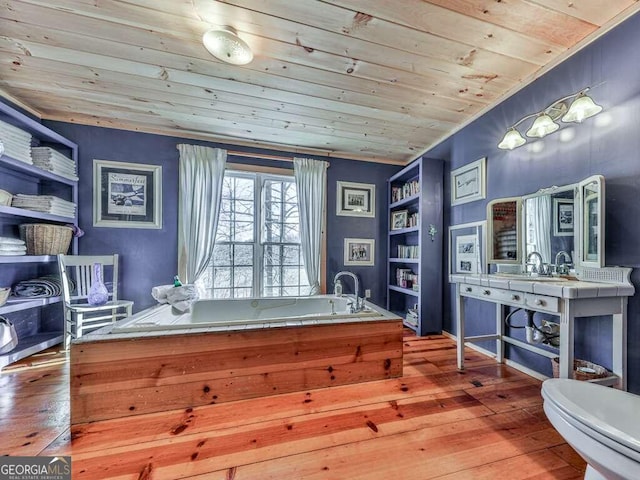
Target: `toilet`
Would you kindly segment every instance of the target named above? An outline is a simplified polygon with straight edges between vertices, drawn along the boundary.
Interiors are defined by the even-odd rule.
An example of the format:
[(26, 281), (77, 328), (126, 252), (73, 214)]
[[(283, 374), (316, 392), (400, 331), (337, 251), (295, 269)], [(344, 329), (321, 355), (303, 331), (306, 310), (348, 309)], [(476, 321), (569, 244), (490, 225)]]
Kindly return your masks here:
[(640, 480), (640, 396), (592, 383), (568, 379), (550, 379), (543, 382), (542, 391), (545, 412), (552, 425), (588, 464), (584, 480)]

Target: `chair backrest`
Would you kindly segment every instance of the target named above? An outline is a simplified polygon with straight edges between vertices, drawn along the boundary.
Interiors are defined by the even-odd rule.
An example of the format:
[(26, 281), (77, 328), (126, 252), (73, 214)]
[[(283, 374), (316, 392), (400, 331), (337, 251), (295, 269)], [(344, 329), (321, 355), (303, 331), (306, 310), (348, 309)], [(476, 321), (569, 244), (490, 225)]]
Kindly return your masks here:
[(104, 283), (109, 293), (109, 299), (114, 301), (118, 299), (118, 254), (108, 255), (87, 256), (79, 255), (68, 255), (60, 254), (58, 257), (58, 263), (62, 281), (64, 301), (68, 304), (78, 303), (86, 301), (92, 283), (94, 278), (94, 264), (99, 263), (101, 267), (102, 282)]

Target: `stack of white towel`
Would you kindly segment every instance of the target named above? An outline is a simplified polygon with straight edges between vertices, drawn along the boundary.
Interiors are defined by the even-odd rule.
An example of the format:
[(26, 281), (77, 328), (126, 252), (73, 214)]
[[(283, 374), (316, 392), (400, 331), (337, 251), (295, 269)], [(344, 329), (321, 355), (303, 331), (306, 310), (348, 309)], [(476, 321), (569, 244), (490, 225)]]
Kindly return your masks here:
[(0, 120), (0, 139), (4, 146), (4, 154), (22, 162), (29, 164), (33, 164), (31, 156), (31, 147), (32, 135), (6, 122)]
[(152, 296), (159, 304), (170, 304), (174, 308), (181, 312), (185, 312), (189, 310), (191, 305), (199, 298), (198, 290), (195, 285), (183, 285), (179, 287), (175, 287), (174, 285), (160, 285), (152, 288)]
[(77, 181), (78, 179), (76, 165), (74, 161), (61, 153), (49, 147), (33, 147), (31, 151), (33, 163), (40, 168), (70, 179)]
[(76, 204), (50, 195), (36, 195), (18, 194), (13, 196), (12, 203), (13, 207), (57, 215), (71, 218), (75, 218), (76, 212)]
[(26, 255), (26, 245), (24, 241), (19, 239), (8, 237), (0, 237), (0, 256), (11, 256)]

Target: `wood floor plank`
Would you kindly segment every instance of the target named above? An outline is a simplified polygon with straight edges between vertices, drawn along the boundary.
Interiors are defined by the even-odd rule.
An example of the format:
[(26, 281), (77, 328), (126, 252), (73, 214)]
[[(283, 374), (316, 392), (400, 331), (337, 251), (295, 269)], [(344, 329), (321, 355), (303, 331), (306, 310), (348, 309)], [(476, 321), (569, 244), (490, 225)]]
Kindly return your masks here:
[[(224, 479), (231, 469), (235, 469), (235, 479), (247, 479), (258, 478), (268, 480), (297, 478), (314, 480), (343, 479), (381, 480), (395, 478), (423, 480), (437, 478), (447, 474), (451, 475), (484, 465), (527, 453), (533, 454), (546, 448), (548, 444), (544, 439), (523, 436), (505, 439), (496, 430), (500, 428), (506, 428), (502, 422), (493, 425), (485, 421), (481, 427), (485, 433), (470, 437), (469, 441), (461, 441), (461, 433), (439, 432), (428, 428), (396, 435), (387, 436), (324, 449), (320, 454), (312, 452), (255, 463), (240, 465), (215, 472), (207, 477), (195, 477), (199, 480), (206, 478), (213, 479)], [(394, 461), (379, 461), (389, 456), (389, 452), (397, 452)]]
[(585, 463), (549, 424), (543, 412), (539, 381), (472, 350), (465, 349), (466, 370), (457, 371), (454, 341), (442, 336), (417, 337), (405, 330), (403, 377), (349, 385), (344, 385), (82, 424), (69, 428), (69, 364), (24, 368), (0, 375), (0, 455), (72, 455), (73, 479), (107, 480), (232, 480), (330, 480), (359, 479), (368, 480), (487, 479), (529, 480), (582, 478)]
[(558, 456), (564, 461), (580, 472), (582, 476), (580, 478), (584, 475), (586, 469), (586, 465), (584, 459), (578, 455), (576, 451), (567, 444), (563, 443), (554, 447), (549, 450)]
[(502, 412), (507, 410), (520, 409), (528, 407), (534, 407), (540, 405), (542, 401), (539, 384), (528, 379), (524, 379), (511, 382), (483, 386), (467, 390), (469, 394), (495, 412)]
[(171, 421), (167, 422), (166, 418), (145, 416), (137, 421), (123, 419), (87, 424), (73, 428), (74, 444), (74, 451), (78, 453), (87, 452), (98, 449), (102, 450), (146, 442), (175, 438), (180, 435), (199, 435), (237, 429), (239, 424), (248, 430), (260, 428), (268, 422), (274, 422), (278, 425), (301, 418), (310, 419), (315, 418), (338, 417), (352, 412), (384, 410), (391, 414), (393, 420), (402, 419), (405, 423), (416, 414), (416, 409), (420, 409), (421, 416), (437, 414), (437, 418), (428, 419), (429, 424), (444, 423), (451, 421), (445, 414), (451, 411), (457, 412), (454, 419), (490, 415), (494, 413), (461, 390), (434, 394), (402, 396), (396, 394), (393, 398), (383, 395), (379, 396), (377, 403), (361, 403), (355, 400), (349, 404), (329, 404), (311, 409), (303, 407), (305, 400), (316, 399), (316, 392), (311, 392), (304, 400), (290, 397), (288, 404), (279, 398), (273, 397), (274, 402), (266, 403), (249, 400), (240, 405), (229, 405), (223, 404), (182, 412)]
[[(17, 430), (12, 426), (6, 425), (0, 422), (0, 430), (2, 434), (0, 441), (0, 456), (6, 455), (19, 456), (33, 456), (38, 455), (66, 431), (68, 431), (68, 427), (63, 425), (35, 425), (30, 428)], [(66, 420), (67, 424), (69, 420), (68, 414)]]
[[(491, 415), (490, 411), (462, 392), (455, 392), (426, 398), (418, 397), (395, 403), (390, 402), (345, 410), (308, 415), (221, 430), (215, 429), (202, 433), (185, 434), (155, 441), (115, 448), (103, 448), (99, 452), (77, 453), (74, 448), (74, 470), (83, 473), (74, 474), (74, 478), (82, 479), (86, 478), (95, 479), (115, 477), (138, 472), (151, 461), (154, 471), (162, 471), (170, 478), (177, 470), (186, 469), (202, 473), (220, 468), (229, 468), (241, 461), (264, 461), (274, 457), (285, 457), (303, 452), (352, 443), (373, 438), (445, 423), (456, 423), (465, 419)], [(120, 457), (123, 451), (127, 452), (126, 464)]]
[(520, 455), (452, 474), (436, 477), (440, 480), (521, 480), (544, 479), (565, 480), (582, 479), (583, 474), (547, 450), (543, 450), (533, 455)]
[(68, 430), (70, 406), (69, 397), (69, 376), (68, 359), (65, 353), (61, 355), (57, 350), (48, 350), (36, 356), (21, 360), (0, 373), (0, 443), (0, 455), (37, 455), (60, 435), (63, 431)]

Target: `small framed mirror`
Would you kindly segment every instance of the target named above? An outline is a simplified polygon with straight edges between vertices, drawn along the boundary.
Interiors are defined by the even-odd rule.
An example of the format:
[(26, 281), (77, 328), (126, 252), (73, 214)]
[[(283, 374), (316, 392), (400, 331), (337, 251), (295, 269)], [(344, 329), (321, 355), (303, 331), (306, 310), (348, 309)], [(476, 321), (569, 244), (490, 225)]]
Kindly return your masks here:
[(603, 176), (597, 175), (588, 178), (579, 183), (579, 194), (581, 209), (580, 248), (580, 261), (583, 266), (602, 268), (605, 264), (604, 244), (605, 212), (605, 185)]
[(542, 189), (535, 193), (524, 197), (524, 223), (525, 233), (524, 238), (525, 262), (524, 269), (530, 254), (535, 253), (539, 254), (543, 264), (548, 265), (555, 265), (559, 263), (567, 270), (575, 264), (576, 204), (575, 198), (578, 189), (576, 184), (561, 186), (554, 186)]
[(492, 200), (487, 206), (487, 263), (492, 264), (517, 264), (521, 263), (521, 223), (520, 219), (521, 205), (521, 197), (511, 197)]

